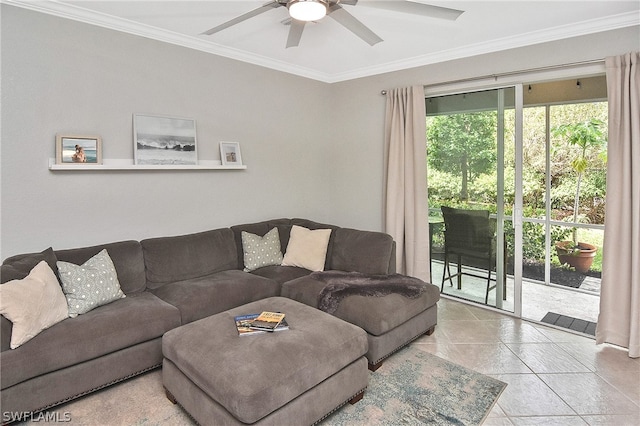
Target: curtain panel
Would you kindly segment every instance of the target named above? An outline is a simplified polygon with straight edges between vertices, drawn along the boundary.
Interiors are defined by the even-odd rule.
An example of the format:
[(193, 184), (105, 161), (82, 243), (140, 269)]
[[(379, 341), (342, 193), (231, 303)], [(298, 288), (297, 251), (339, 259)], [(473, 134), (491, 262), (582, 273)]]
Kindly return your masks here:
[(430, 282), (429, 257), (428, 210), (426, 167), (426, 113), (424, 89), (421, 85), (407, 88), (400, 88), (387, 91), (386, 100), (385, 139), (385, 231), (393, 237), (396, 242), (396, 272), (416, 277)]
[(609, 343), (628, 348), (630, 357), (635, 358), (640, 357), (640, 51), (619, 56), (606, 58), (606, 72), (609, 112), (607, 191), (600, 304), (600, 310), (596, 333), (596, 344)]

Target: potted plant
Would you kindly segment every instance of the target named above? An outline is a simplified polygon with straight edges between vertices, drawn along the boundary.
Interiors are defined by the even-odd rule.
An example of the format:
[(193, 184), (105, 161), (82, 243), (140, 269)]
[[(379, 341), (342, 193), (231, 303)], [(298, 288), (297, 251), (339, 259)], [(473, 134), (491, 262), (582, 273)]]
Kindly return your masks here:
[[(600, 150), (606, 142), (606, 138), (603, 132), (604, 121), (593, 119), (583, 122), (561, 125), (553, 129), (553, 135), (562, 137), (570, 145), (578, 148), (577, 154), (571, 163), (571, 167), (576, 173), (576, 188), (573, 211), (573, 223), (577, 223), (579, 206), (581, 181), (583, 174), (588, 169), (588, 150)], [(555, 244), (558, 257), (561, 263), (565, 263), (573, 267), (580, 273), (586, 273), (590, 268), (597, 250), (596, 246), (583, 242), (579, 242), (577, 238), (577, 228), (574, 227), (572, 233), (573, 237), (572, 241), (559, 241)]]

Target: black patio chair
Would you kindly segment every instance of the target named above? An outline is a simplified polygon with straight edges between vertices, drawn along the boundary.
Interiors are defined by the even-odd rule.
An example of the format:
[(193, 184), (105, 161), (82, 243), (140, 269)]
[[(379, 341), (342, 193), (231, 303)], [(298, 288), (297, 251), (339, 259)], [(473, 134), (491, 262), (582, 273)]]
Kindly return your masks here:
[[(496, 285), (491, 285), (491, 281), (497, 282), (492, 276), (492, 271), (496, 271), (496, 238), (494, 226), (495, 222), (489, 218), (489, 210), (471, 210), (459, 209), (441, 206), (445, 225), (444, 237), (444, 266), (441, 292), (443, 291), (445, 281), (449, 281), (453, 287), (453, 278), (457, 278), (457, 288), (461, 289), (463, 275), (486, 279), (487, 283), (485, 299), (487, 305), (490, 290), (495, 289)], [(450, 269), (450, 263), (453, 256), (457, 265), (457, 273), (452, 275)], [(482, 270), (487, 270), (486, 275), (482, 275), (474, 270), (467, 268), (463, 269), (463, 264)], [(506, 272), (503, 272), (503, 299), (506, 300)]]

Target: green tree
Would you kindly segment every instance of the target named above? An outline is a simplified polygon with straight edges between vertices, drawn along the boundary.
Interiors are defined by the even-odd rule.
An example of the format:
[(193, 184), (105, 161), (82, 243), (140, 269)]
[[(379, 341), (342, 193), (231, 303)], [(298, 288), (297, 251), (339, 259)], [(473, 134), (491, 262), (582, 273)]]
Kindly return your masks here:
[[(602, 153), (602, 150), (606, 143), (606, 138), (603, 132), (604, 122), (597, 119), (590, 120), (571, 124), (566, 124), (555, 127), (552, 131), (555, 136), (559, 136), (571, 146), (577, 148), (575, 155), (571, 161), (571, 167), (576, 173), (577, 177), (575, 189), (574, 208), (574, 224), (578, 219), (579, 201), (581, 186), (581, 182), (583, 174), (589, 167), (588, 154), (592, 149), (595, 153)], [(574, 245), (577, 245), (577, 233), (574, 228), (573, 237)]]
[(469, 196), (469, 184), (480, 175), (496, 168), (496, 134), (497, 118), (495, 112), (478, 112), (437, 116), (433, 118), (429, 124), (427, 132), (428, 165), (438, 170), (453, 173), (461, 177), (461, 183), (460, 200), (467, 200)]

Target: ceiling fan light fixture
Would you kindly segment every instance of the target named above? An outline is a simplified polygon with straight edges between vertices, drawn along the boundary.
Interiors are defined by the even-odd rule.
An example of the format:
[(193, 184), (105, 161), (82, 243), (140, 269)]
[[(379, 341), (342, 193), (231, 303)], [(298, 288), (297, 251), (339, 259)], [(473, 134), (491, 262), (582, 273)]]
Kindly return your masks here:
[(325, 0), (292, 0), (287, 3), (287, 7), (291, 18), (301, 21), (316, 21), (324, 17), (327, 13), (328, 5)]

